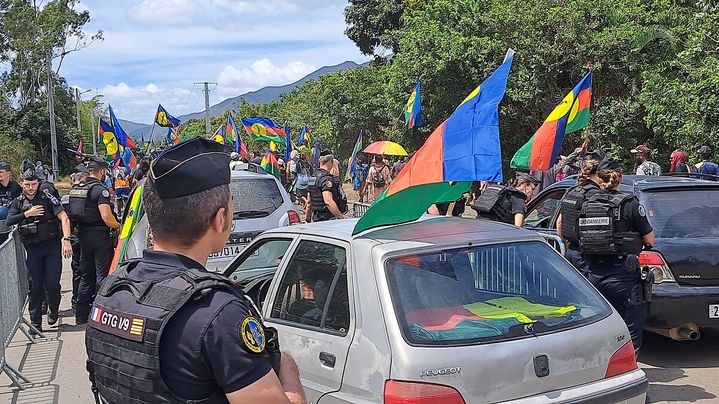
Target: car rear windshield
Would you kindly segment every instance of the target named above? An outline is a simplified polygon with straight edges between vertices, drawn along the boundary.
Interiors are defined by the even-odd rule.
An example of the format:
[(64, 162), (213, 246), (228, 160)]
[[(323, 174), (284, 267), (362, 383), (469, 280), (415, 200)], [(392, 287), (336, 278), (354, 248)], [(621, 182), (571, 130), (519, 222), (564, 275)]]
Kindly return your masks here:
[(234, 219), (240, 219), (264, 217), (276, 211), (283, 203), (283, 199), (279, 189), (275, 180), (271, 178), (261, 179), (246, 179), (233, 179), (230, 185), (233, 198), (233, 207)]
[(405, 336), (409, 343), (419, 345), (447, 345), (497, 341), (543, 334), (599, 320), (611, 313), (607, 304), (579, 273), (549, 246), (541, 242), (524, 242), (487, 246), (478, 246), (392, 258), (385, 262), (393, 303)]
[(664, 238), (690, 238), (719, 237), (719, 190), (711, 189), (698, 189), (694, 190), (679, 190), (656, 192), (643, 192), (641, 198), (651, 224), (657, 237)]

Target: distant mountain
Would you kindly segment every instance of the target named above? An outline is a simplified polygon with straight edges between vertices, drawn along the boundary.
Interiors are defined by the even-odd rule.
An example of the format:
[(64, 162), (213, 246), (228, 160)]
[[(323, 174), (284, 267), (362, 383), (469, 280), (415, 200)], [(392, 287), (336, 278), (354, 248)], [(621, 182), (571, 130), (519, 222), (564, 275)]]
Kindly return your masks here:
[[(278, 100), (282, 94), (286, 94), (290, 92), (295, 88), (310, 80), (314, 80), (325, 74), (351, 69), (362, 66), (366, 66), (369, 63), (359, 64), (352, 61), (348, 61), (334, 66), (325, 66), (313, 72), (293, 83), (282, 86), (269, 86), (231, 98), (226, 99), (210, 107), (210, 116), (216, 116), (221, 115), (239, 105), (243, 97), (250, 103), (263, 103)], [(135, 138), (139, 138), (143, 136), (147, 139), (153, 126), (120, 119), (120, 123), (125, 131)], [(178, 118), (184, 122), (193, 119), (200, 119), (204, 118), (204, 111), (179, 116)], [(166, 129), (156, 127), (153, 138), (157, 138), (158, 134), (163, 137), (166, 133)]]

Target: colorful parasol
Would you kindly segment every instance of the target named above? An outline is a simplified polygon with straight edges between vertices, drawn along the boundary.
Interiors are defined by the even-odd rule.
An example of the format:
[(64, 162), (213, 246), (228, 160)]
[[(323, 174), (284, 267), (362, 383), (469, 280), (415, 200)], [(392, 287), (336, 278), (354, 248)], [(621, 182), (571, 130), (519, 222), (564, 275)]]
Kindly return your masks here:
[(400, 145), (394, 142), (388, 141), (376, 141), (367, 146), (362, 152), (370, 154), (387, 155), (407, 156), (408, 154), (404, 148)]

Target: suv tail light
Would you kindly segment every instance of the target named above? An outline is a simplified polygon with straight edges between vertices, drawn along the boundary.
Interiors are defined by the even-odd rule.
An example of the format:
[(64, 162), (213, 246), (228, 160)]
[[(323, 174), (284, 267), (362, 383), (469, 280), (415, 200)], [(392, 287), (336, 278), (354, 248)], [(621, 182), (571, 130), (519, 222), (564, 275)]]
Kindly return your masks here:
[(289, 221), (289, 225), (299, 224), (301, 222), (299, 214), (295, 211), (294, 210), (290, 210), (288, 211), (287, 212)]
[(654, 283), (670, 282), (674, 282), (675, 280), (671, 271), (670, 270), (668, 265), (660, 253), (655, 251), (642, 251), (639, 256), (639, 262), (640, 268), (649, 268), (654, 275)]
[(385, 382), (384, 399), (384, 404), (464, 404), (465, 402), (459, 392), (455, 389), (448, 386), (436, 384), (391, 380)]
[(609, 378), (621, 374), (637, 369), (637, 365), (634, 347), (631, 339), (628, 343), (614, 353), (610, 359), (606, 373), (604, 378)]

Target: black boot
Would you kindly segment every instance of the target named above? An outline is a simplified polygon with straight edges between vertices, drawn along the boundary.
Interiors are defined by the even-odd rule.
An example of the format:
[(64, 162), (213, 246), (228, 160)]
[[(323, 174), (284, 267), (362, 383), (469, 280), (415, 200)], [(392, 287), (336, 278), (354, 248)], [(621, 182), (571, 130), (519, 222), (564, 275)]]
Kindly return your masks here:
[(53, 312), (51, 309), (48, 314), (48, 318), (47, 320), (49, 325), (53, 325), (57, 323), (58, 319), (58, 312)]
[(41, 313), (44, 314), (48, 313), (48, 306), (47, 301), (43, 301), (41, 305)]
[(41, 322), (37, 322), (33, 321), (31, 323), (34, 328), (35, 329), (31, 328), (29, 330), (30, 335), (34, 336), (39, 334), (35, 331), (36, 328), (38, 332), (42, 332), (42, 326)]

